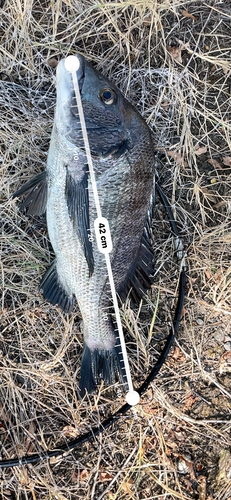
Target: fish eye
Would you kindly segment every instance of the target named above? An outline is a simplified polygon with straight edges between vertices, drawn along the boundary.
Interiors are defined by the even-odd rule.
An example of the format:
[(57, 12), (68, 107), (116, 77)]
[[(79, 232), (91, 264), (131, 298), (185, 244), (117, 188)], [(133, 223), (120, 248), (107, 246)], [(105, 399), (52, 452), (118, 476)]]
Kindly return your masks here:
[(117, 100), (117, 98), (116, 94), (114, 90), (109, 88), (104, 88), (100, 93), (100, 97), (104, 104), (108, 105), (115, 104)]

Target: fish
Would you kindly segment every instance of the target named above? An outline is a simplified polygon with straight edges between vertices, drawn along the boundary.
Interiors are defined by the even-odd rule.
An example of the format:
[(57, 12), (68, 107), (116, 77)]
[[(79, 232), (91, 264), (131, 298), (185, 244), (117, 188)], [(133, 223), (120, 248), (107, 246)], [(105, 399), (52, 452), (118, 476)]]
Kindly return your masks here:
[[(13, 195), (13, 199), (26, 194), (20, 208), (33, 217), (46, 213), (49, 238), (56, 256), (43, 277), (40, 286), (44, 299), (70, 315), (76, 300), (82, 316), (83, 350), (79, 385), (81, 397), (95, 390), (102, 378), (106, 386), (114, 384), (117, 379), (126, 385), (122, 355), (117, 333), (105, 257), (98, 249), (93, 223), (97, 217), (96, 208), (74, 88), (71, 75), (65, 67), (65, 59), (61, 59), (56, 70), (56, 106), (46, 168), (47, 169), (22, 185)], [(152, 133), (142, 116), (122, 94), (115, 84), (95, 69), (93, 65), (81, 54), (76, 53), (80, 68), (76, 71), (102, 216), (108, 220), (113, 246), (110, 256), (113, 278), (118, 299), (123, 302), (128, 295), (133, 304), (139, 303), (153, 283), (153, 255), (150, 225), (155, 179), (155, 151)]]

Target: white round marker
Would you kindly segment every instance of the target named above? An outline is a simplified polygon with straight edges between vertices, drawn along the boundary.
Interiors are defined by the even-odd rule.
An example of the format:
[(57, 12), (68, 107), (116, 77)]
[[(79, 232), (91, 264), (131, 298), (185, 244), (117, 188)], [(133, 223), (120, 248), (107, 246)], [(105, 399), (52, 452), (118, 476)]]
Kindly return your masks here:
[(65, 67), (67, 70), (68, 71), (72, 73), (77, 71), (78, 70), (80, 66), (80, 62), (78, 58), (72, 54), (65, 59)]
[(140, 400), (140, 395), (135, 391), (129, 391), (126, 396), (126, 401), (130, 406), (134, 406), (138, 404)]

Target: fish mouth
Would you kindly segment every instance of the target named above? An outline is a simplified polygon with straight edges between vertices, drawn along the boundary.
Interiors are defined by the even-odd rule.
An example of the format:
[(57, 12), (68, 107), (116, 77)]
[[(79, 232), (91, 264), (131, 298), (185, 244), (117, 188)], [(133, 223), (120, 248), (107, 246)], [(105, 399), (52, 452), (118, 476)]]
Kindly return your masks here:
[[(75, 56), (79, 63), (79, 67), (76, 73), (78, 84), (79, 89), (80, 93), (81, 93), (85, 77), (85, 58), (80, 54), (75, 54)], [(70, 76), (70, 72), (66, 69), (65, 64), (65, 60), (63, 60), (63, 68), (66, 74), (65, 76)], [(69, 81), (70, 83), (70, 80)]]
[(79, 89), (80, 93), (81, 93), (84, 81), (85, 75), (85, 58), (80, 54), (76, 54), (76, 58), (78, 59), (79, 63), (79, 67), (76, 73), (78, 82)]
[[(74, 90), (73, 87), (73, 81), (71, 73), (66, 69), (65, 64), (65, 59), (62, 59), (57, 66), (56, 75), (57, 98), (58, 102), (68, 103), (66, 102), (73, 97)], [(76, 73), (79, 89), (81, 93), (83, 87), (85, 76), (85, 59), (80, 53), (75, 55), (79, 62), (79, 67)]]
[[(65, 129), (69, 129), (73, 124), (71, 124), (70, 119), (77, 116), (76, 99), (73, 81), (72, 73), (66, 69), (65, 64), (65, 59), (61, 59), (57, 67), (56, 72), (56, 89), (57, 93), (56, 100), (56, 116), (61, 128)], [(78, 60), (79, 64), (79, 67), (76, 73), (80, 95), (84, 86), (85, 76), (86, 63), (85, 59), (82, 55), (77, 53), (75, 56)], [(75, 128), (79, 128), (78, 120), (75, 124)]]

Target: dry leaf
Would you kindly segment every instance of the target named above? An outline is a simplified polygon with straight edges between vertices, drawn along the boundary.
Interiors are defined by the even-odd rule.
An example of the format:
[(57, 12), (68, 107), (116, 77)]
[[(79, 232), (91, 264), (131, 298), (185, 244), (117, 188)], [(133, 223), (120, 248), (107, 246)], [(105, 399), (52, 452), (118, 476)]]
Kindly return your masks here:
[(58, 60), (54, 58), (50, 58), (47, 62), (50, 66), (52, 68), (56, 68), (56, 67), (58, 64)]
[(167, 49), (168, 51), (175, 60), (182, 64), (182, 59), (181, 54), (182, 50), (185, 50), (190, 49), (190, 45), (188, 41), (187, 43), (183, 44), (178, 47), (174, 46), (175, 47), (167, 46)]
[(174, 159), (176, 163), (184, 167), (184, 168), (186, 167), (186, 163), (183, 158), (180, 154), (181, 153), (179, 153), (172, 151), (167, 151), (168, 155)]
[(157, 439), (153, 436), (147, 436), (146, 435), (144, 444), (145, 448), (144, 453), (148, 450), (151, 450), (156, 449), (157, 445)]
[(231, 167), (231, 157), (227, 156), (228, 157), (224, 157), (222, 160), (223, 164), (227, 166)]
[(226, 76), (230, 71), (230, 67), (228, 63), (228, 61), (225, 67), (223, 67), (223, 71)]
[(36, 435), (36, 426), (34, 422), (31, 422), (29, 426), (29, 427), (28, 431), (27, 431), (29, 435), (26, 440), (25, 445), (27, 453), (28, 454), (34, 453), (35, 449), (32, 439), (33, 441)]
[(184, 477), (186, 476), (182, 477), (182, 484), (183, 482), (185, 489), (186, 487), (186, 491), (191, 495), (191, 499), (194, 492), (194, 491), (192, 487), (192, 481), (186, 477)]
[(89, 477), (89, 473), (87, 469), (83, 469), (80, 473), (79, 475), (79, 479), (80, 483), (84, 483), (88, 481)]
[(18, 478), (21, 484), (21, 485), (25, 486), (23, 485), (28, 485), (30, 481), (29, 479), (27, 470), (25, 466), (20, 469), (19, 468)]
[(198, 462), (196, 465), (196, 470), (199, 472), (204, 469), (204, 465), (202, 463)]
[(109, 472), (105, 471), (100, 471), (99, 474), (99, 481), (102, 482), (112, 480), (112, 476)]
[(215, 196), (212, 192), (210, 192), (208, 188), (204, 187), (202, 188), (201, 186), (200, 190), (203, 195), (205, 199), (207, 199), (213, 203), (216, 203), (217, 201), (216, 197)]
[(215, 279), (217, 285), (219, 285), (221, 280), (221, 276), (220, 273), (216, 272), (214, 275), (214, 279)]
[(196, 402), (197, 398), (192, 395), (192, 394), (193, 393), (189, 394), (185, 397), (185, 403), (183, 409), (183, 411), (187, 411), (192, 407), (195, 402)]
[(127, 480), (129, 481), (124, 482), (121, 484), (121, 488), (124, 492), (130, 494), (128, 495), (132, 495), (131, 486), (133, 484), (133, 480), (131, 479)]
[(169, 102), (167, 101), (163, 101), (165, 102), (160, 103), (160, 107), (164, 108), (167, 112), (169, 108)]
[(172, 56), (175, 60), (182, 64), (181, 52), (181, 48), (179, 47), (175, 47), (167, 46), (167, 49), (168, 51)]
[(174, 350), (171, 357), (175, 359), (178, 359), (180, 354), (180, 348), (177, 346)]
[(116, 497), (112, 492), (108, 492), (107, 500), (115, 500), (116, 498)]
[(147, 404), (143, 403), (141, 409), (142, 407), (142, 412), (147, 416), (151, 416), (156, 415), (159, 411), (159, 409), (157, 408), (153, 408), (152, 409), (151, 404)]
[(187, 313), (188, 315), (188, 310), (187, 309), (183, 307), (181, 313), (181, 315), (182, 319), (184, 315), (185, 316)]
[(220, 164), (216, 159), (211, 158), (207, 160), (209, 164), (210, 163), (214, 168), (220, 169), (218, 170), (223, 170)]
[(188, 455), (178, 455), (179, 460), (178, 463), (178, 469), (180, 465), (181, 467), (179, 468), (181, 468), (180, 472), (188, 473), (190, 475), (191, 479), (196, 480), (193, 464), (192, 460), (190, 459)]
[(196, 23), (197, 22), (197, 18), (193, 15), (187, 11), (185, 10), (183, 10), (182, 13), (183, 16), (186, 17), (193, 19)]
[[(220, 359), (219, 370), (220, 374), (222, 374), (224, 372), (230, 372), (231, 370), (231, 368), (229, 364), (229, 361), (231, 357), (231, 351), (227, 351), (222, 355)], [(228, 360), (228, 364), (227, 362)]]
[(205, 272), (207, 279), (210, 280), (211, 276), (212, 276), (210, 270), (208, 269), (206, 269)]
[(198, 143), (195, 147), (195, 154), (198, 156), (206, 153), (207, 151), (207, 145), (200, 147), (199, 147)]
[(141, 463), (144, 459), (145, 454), (146, 450), (146, 440), (141, 447), (140, 445), (139, 448), (139, 452), (138, 450), (139, 456), (139, 460)]
[(174, 350), (171, 357), (173, 359), (181, 362), (185, 362), (186, 361), (186, 357), (185, 356), (181, 351), (179, 347), (177, 345)]
[(0, 415), (1, 419), (2, 419), (7, 422), (9, 421), (8, 417), (7, 416), (3, 406), (1, 402), (0, 403)]
[(178, 444), (176, 442), (169, 439), (168, 440), (168, 447), (173, 450), (176, 450), (178, 448)]
[(226, 360), (231, 358), (231, 351), (227, 351), (222, 357)]
[(74, 469), (74, 470), (71, 475), (71, 479), (73, 483), (74, 483), (78, 482), (79, 476), (78, 469)]
[(65, 426), (62, 431), (65, 437), (70, 437), (74, 438), (78, 436), (79, 434), (78, 430), (73, 426), (71, 425), (67, 425), (69, 426)]

